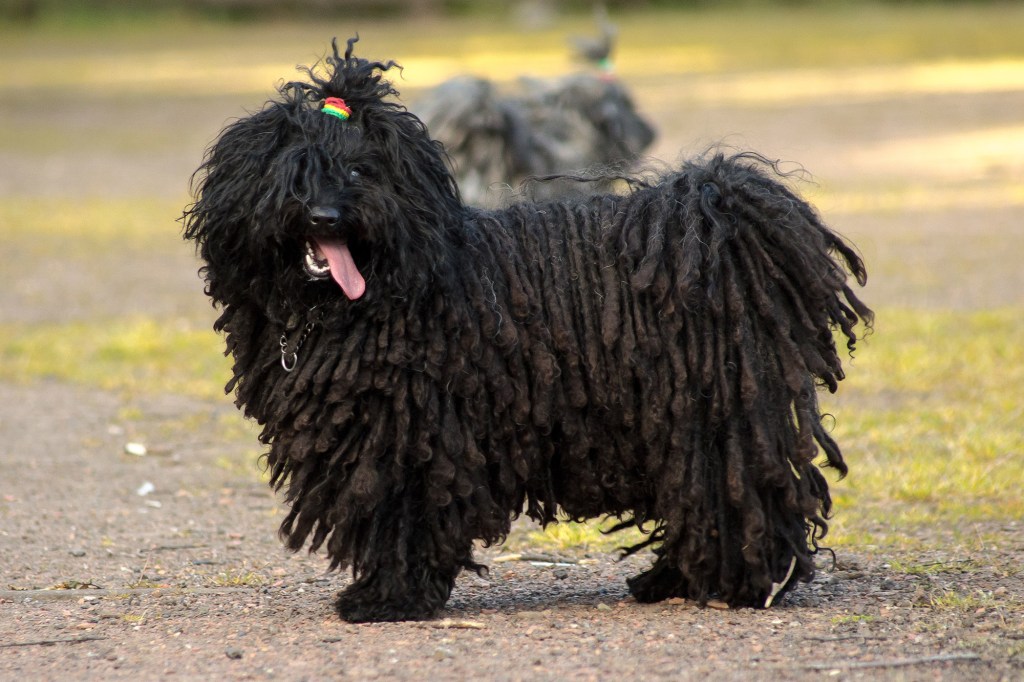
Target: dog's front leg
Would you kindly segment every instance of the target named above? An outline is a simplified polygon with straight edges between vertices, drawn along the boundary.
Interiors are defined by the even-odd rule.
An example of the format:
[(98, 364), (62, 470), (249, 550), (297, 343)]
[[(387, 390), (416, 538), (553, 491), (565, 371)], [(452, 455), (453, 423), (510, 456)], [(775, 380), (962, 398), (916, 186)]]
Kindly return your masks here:
[(336, 603), (337, 612), (345, 621), (356, 622), (423, 620), (435, 617), (447, 602), (462, 566), (472, 565), (472, 541), (453, 537), (430, 527), (420, 505), (413, 504), (407, 499), (394, 499), (382, 505), (376, 517), (371, 523), (366, 543), (354, 568), (355, 578), (352, 584), (339, 593)]
[(382, 567), (379, 571), (362, 574), (348, 587), (338, 594), (336, 608), (341, 618), (350, 622), (367, 622), (425, 620), (436, 616), (448, 600), (459, 569), (447, 571), (424, 567), (412, 570), (402, 575), (390, 571), (390, 567)]

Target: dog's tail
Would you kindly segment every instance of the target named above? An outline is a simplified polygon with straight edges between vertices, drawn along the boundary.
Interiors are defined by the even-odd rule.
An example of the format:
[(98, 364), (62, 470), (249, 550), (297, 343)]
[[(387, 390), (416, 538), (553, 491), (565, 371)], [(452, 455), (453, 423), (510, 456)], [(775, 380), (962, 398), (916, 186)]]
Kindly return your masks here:
[[(812, 555), (826, 532), (831, 503), (827, 481), (813, 461), (822, 451), (825, 465), (845, 475), (848, 469), (838, 446), (823, 426), (815, 386), (834, 391), (844, 376), (841, 355), (852, 354), (858, 339), (858, 323), (870, 328), (874, 314), (852, 291), (848, 278), (865, 285), (867, 274), (858, 252), (825, 225), (815, 210), (785, 185), (776, 165), (753, 154), (718, 155), (689, 164), (649, 191), (648, 219), (631, 221), (622, 238), (633, 258), (628, 271), (633, 291), (651, 291), (661, 318), (673, 317), (679, 357), (672, 358), (676, 384), (672, 397), (673, 440), (690, 454), (675, 462), (665, 462), (657, 482), (663, 551), (670, 562), (685, 569), (688, 584), (700, 599), (715, 592), (732, 604), (764, 605), (792, 583), (813, 577)], [(836, 340), (844, 339), (847, 352), (838, 350)]]

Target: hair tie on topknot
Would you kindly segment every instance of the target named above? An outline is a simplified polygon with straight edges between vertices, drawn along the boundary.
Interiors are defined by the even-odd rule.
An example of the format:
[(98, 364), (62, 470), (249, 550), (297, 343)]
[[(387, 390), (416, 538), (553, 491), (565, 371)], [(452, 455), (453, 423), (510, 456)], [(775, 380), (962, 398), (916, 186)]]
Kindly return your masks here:
[(326, 114), (336, 117), (344, 121), (349, 119), (351, 115), (351, 108), (346, 105), (343, 99), (335, 97), (327, 97), (321, 111)]

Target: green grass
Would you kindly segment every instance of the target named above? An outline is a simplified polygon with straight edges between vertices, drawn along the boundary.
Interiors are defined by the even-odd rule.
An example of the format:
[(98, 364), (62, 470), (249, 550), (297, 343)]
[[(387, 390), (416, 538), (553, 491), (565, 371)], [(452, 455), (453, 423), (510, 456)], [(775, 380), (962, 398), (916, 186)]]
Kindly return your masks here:
[(219, 587), (256, 587), (262, 585), (266, 582), (266, 578), (250, 570), (240, 569), (235, 569), (217, 574), (212, 580), (213, 585)]
[(39, 325), (0, 325), (0, 380), (14, 382), (53, 379), (109, 390), (136, 394), (154, 391), (179, 393), (206, 398), (223, 397), (223, 387), (229, 376), (228, 360), (223, 357), (223, 342), (212, 331), (191, 328), (186, 324), (176, 328), (173, 322), (144, 318)]
[(991, 593), (976, 590), (970, 593), (955, 591), (945, 591), (940, 594), (933, 595), (930, 599), (930, 607), (939, 610), (948, 610), (964, 612), (973, 611), (979, 608), (985, 608), (997, 605), (996, 601)]
[(842, 625), (866, 623), (871, 623), (878, 620), (878, 616), (866, 615), (839, 615), (831, 617), (830, 621), (832, 625)]
[[(565, 17), (546, 27), (528, 29), (505, 16), (425, 19), (415, 21), (339, 18), (330, 22), (278, 21), (236, 25), (179, 16), (113, 16), (97, 22), (66, 22), (55, 16), (32, 27), (13, 25), (0, 27), (0, 89), (15, 95), (35, 92), (41, 83), (64, 94), (184, 94), (236, 92), (265, 93), (272, 84), (293, 73), (295, 63), (307, 63), (323, 54), (331, 37), (361, 33), (365, 56), (394, 58), (407, 67), (409, 84), (466, 70), (503, 79), (525, 73), (555, 73), (575, 67), (565, 36), (594, 32), (590, 14)], [(658, 73), (718, 73), (742, 70), (847, 68), (931, 61), (1019, 58), (1024, 52), (1024, 8), (1018, 4), (901, 7), (844, 3), (824, 8), (766, 6), (685, 11), (643, 10), (615, 15), (619, 31), (617, 63), (624, 77), (648, 77), (654, 64)], [(76, 68), (68, 68), (69, 54)]]
[[(972, 312), (928, 312), (913, 310), (881, 310), (876, 332), (849, 365), (848, 378), (837, 399), (823, 401), (836, 415), (835, 436), (842, 445), (851, 466), (851, 475), (834, 487), (838, 517), (831, 540), (838, 544), (892, 544), (904, 541), (896, 528), (937, 525), (970, 533), (965, 522), (1024, 518), (1024, 500), (1019, 493), (1024, 482), (1024, 409), (1018, 389), (1024, 379), (1024, 348), (1018, 341), (1024, 333), (1024, 314), (1018, 309)], [(867, 528), (874, 528), (872, 539), (863, 535)]]
[[(506, 548), (514, 551), (540, 548), (547, 552), (560, 552), (577, 553), (598, 552), (613, 553), (621, 548), (631, 546), (643, 541), (646, 536), (635, 528), (628, 529), (614, 533), (606, 532), (616, 524), (617, 519), (601, 519), (582, 523), (565, 521), (548, 525), (542, 528), (533, 524), (514, 527), (506, 543)], [(651, 530), (654, 526), (648, 526), (646, 530)]]
[[(153, 245), (154, 241), (163, 244), (179, 240), (182, 226), (178, 222), (187, 199), (173, 200), (144, 197), (132, 197), (116, 199), (96, 197), (81, 199), (57, 197), (32, 197), (8, 196), (0, 198), (0, 238), (6, 244), (15, 243), (28, 246), (37, 254), (66, 256), (114, 246), (121, 250)], [(54, 251), (58, 244), (61, 251)]]
[[(93, 319), (63, 323), (0, 323), (0, 381), (60, 380), (110, 390), (130, 392), (167, 391), (202, 397), (222, 397), (230, 362), (223, 357), (223, 342), (209, 327), (209, 320), (161, 319), (140, 316), (131, 318)], [(180, 225), (175, 222), (181, 211), (182, 203), (150, 198), (86, 199), (6, 197), (0, 200), (0, 234), (7, 251), (0, 259), (6, 269), (16, 272), (26, 268), (49, 267), (95, 268), (94, 260), (101, 255), (116, 253), (129, 260), (136, 253), (185, 248), (180, 241)]]

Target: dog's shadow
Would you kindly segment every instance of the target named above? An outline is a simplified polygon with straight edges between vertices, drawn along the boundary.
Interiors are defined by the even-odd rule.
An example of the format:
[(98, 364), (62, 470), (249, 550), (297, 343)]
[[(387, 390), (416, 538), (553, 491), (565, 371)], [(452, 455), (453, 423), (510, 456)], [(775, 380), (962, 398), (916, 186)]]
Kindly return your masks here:
[(588, 564), (517, 561), (508, 563), (492, 564), (487, 577), (482, 578), (470, 573), (460, 577), (445, 608), (445, 613), (451, 615), (489, 611), (508, 613), (528, 612), (566, 606), (597, 607), (602, 604), (613, 604), (631, 598), (625, 580), (627, 576), (637, 572), (636, 567), (624, 565), (631, 562), (604, 562)]
[[(638, 604), (628, 590), (626, 579), (643, 571), (651, 564), (642, 557), (632, 556), (621, 560), (606, 560), (588, 564), (518, 561), (513, 564), (491, 564), (488, 576), (482, 578), (470, 573), (460, 576), (443, 613), (443, 617), (456, 617), (483, 612), (496, 612), (508, 615), (522, 614), (566, 607), (601, 608), (625, 602), (637, 607), (661, 607), (664, 603)], [(773, 605), (773, 611), (819, 607), (841, 595), (844, 587), (831, 577), (826, 577), (831, 571), (819, 568), (820, 573), (812, 583), (787, 594)]]

